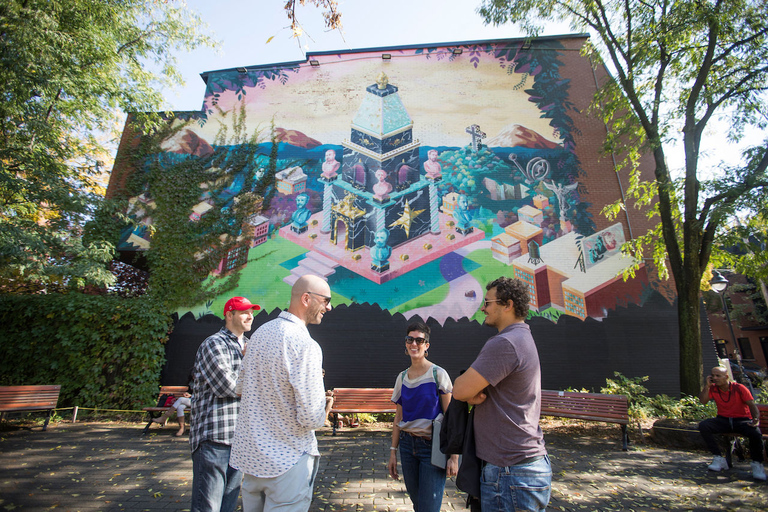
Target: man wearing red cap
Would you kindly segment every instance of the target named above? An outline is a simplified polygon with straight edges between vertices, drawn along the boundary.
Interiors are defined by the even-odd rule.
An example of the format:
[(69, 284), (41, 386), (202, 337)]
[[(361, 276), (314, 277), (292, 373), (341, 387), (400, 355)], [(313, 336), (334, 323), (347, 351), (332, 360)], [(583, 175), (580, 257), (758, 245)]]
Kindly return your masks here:
[(193, 395), (191, 413), (190, 440), (193, 461), (192, 512), (211, 511), (231, 512), (236, 508), (243, 474), (229, 466), (229, 458), (240, 401), (235, 389), (248, 338), (243, 334), (250, 330), (253, 319), (253, 311), (261, 308), (244, 297), (233, 297), (226, 302), (224, 309), (225, 326), (202, 342), (197, 352), (193, 370)]

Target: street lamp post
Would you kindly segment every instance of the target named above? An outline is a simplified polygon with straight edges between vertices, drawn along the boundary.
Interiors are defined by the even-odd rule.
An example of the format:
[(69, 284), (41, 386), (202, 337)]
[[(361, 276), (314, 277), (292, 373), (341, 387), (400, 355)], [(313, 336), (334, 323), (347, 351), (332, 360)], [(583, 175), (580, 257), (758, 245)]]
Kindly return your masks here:
[(732, 341), (734, 346), (734, 352), (736, 356), (737, 363), (742, 376), (746, 382), (751, 393), (754, 397), (754, 390), (750, 379), (747, 377), (742, 364), (742, 359), (735, 335), (725, 297), (725, 292), (730, 282), (717, 270), (712, 271), (713, 277), (710, 282), (711, 288), (721, 297), (723, 309), (730, 332)]

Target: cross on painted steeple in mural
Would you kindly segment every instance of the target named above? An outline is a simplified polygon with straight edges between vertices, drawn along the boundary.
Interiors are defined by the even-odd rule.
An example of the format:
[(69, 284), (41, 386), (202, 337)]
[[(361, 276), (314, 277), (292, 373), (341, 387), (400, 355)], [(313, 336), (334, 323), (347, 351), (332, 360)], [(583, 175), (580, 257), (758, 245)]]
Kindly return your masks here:
[(472, 151), (477, 152), (479, 148), (481, 140), (486, 137), (485, 133), (481, 131), (479, 125), (474, 124), (464, 130), (472, 136)]

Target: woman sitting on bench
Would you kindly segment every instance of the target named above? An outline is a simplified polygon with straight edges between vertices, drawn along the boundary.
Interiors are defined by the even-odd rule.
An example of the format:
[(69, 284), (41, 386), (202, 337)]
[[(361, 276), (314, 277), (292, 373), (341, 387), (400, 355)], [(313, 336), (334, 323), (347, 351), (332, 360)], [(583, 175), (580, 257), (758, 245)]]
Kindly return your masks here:
[(160, 416), (152, 419), (152, 422), (159, 423), (164, 425), (175, 411), (177, 419), (179, 425), (179, 429), (175, 435), (177, 438), (183, 435), (185, 431), (185, 410), (191, 406), (191, 398), (192, 396), (188, 391), (180, 397), (175, 398), (170, 404), (170, 409), (166, 411)]

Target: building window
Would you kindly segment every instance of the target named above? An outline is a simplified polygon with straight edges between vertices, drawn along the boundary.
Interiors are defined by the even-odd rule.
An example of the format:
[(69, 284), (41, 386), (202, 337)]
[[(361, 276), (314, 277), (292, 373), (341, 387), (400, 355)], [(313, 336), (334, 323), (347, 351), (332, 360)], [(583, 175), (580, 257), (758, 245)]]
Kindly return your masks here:
[(727, 345), (727, 341), (722, 339), (718, 339), (714, 341), (717, 354), (719, 359), (724, 359), (728, 358)]
[(223, 272), (228, 272), (234, 270), (234, 269), (243, 265), (247, 262), (247, 258), (248, 254), (247, 249), (243, 246), (239, 246), (241, 247), (236, 247), (230, 250), (225, 260), (223, 267)]
[(755, 360), (754, 356), (749, 338), (738, 338), (737, 341), (738, 341), (739, 349), (741, 353), (742, 359), (747, 360)]

